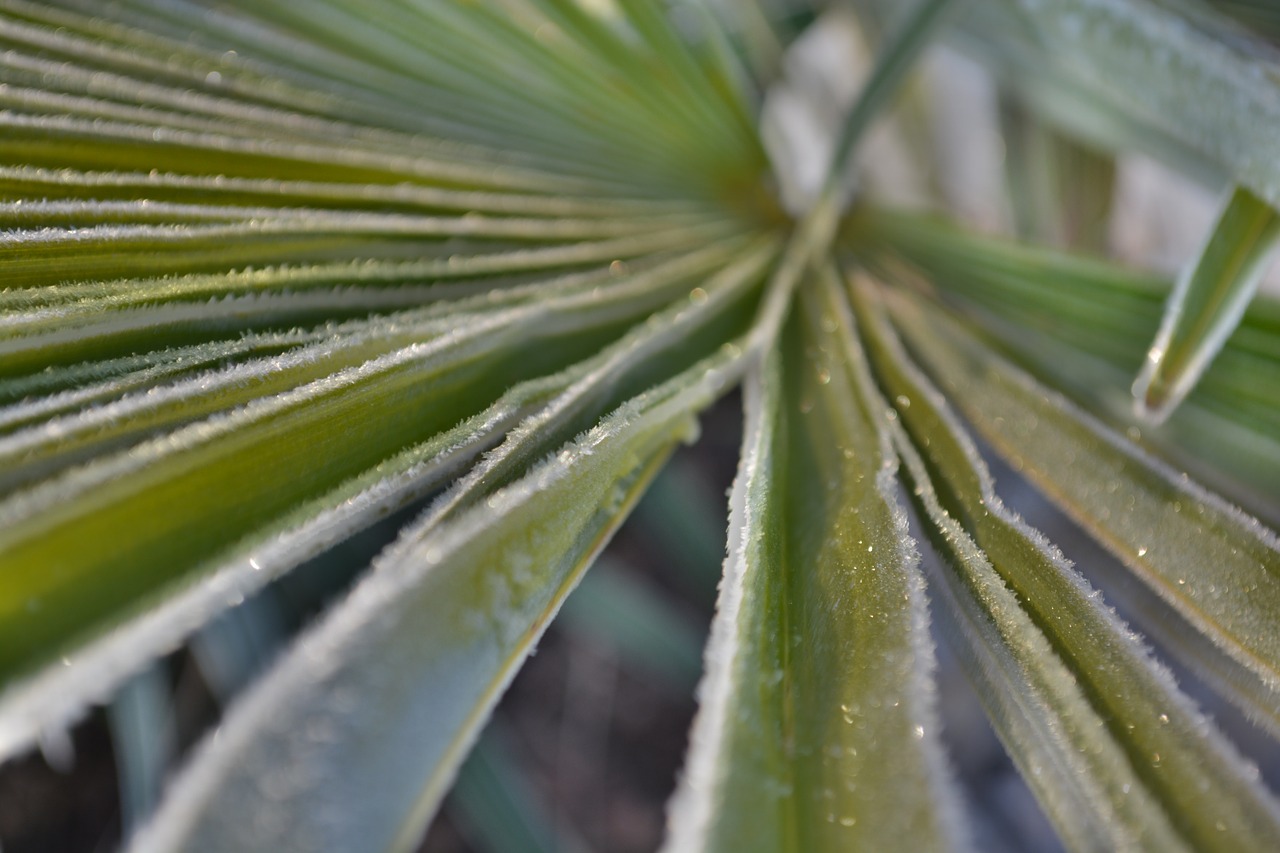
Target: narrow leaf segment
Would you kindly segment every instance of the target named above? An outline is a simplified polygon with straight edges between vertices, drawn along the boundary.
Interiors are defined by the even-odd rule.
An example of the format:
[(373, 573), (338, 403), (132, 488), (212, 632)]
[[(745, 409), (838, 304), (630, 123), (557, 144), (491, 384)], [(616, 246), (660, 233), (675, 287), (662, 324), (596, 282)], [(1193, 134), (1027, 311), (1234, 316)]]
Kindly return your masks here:
[(1234, 672), (1217, 673), (1236, 687), (1232, 694), (1248, 697), (1246, 711), (1280, 730), (1280, 633), (1274, 629), (1280, 614), (1280, 544), (1272, 531), (1163, 465), (1050, 390), (1037, 383), (924, 302), (900, 303), (895, 316), (924, 364), (978, 432), (1112, 552), (1173, 609), (1232, 660)]
[(917, 557), (897, 495), (896, 462), (887, 437), (858, 394), (868, 375), (858, 367), (850, 315), (826, 277), (806, 280), (779, 344), (747, 382), (748, 421), (741, 466), (731, 499), (730, 552), (712, 635), (691, 752), (671, 813), (670, 851), (906, 849), (935, 850), (964, 845), (939, 745), (931, 682), (932, 655)]
[[(1132, 420), (1131, 372), (1156, 334), (1172, 285), (1166, 280), (1111, 263), (967, 232), (935, 218), (879, 211), (872, 217), (859, 217), (844, 232), (863, 260), (898, 285), (922, 286), (921, 278), (994, 347), (1046, 383), (1113, 423)], [(1155, 429), (1130, 427), (1128, 436), (1155, 450), (1275, 526), (1278, 522), (1273, 486), (1280, 481), (1280, 384), (1272, 380), (1280, 370), (1280, 303), (1260, 293), (1250, 304), (1239, 325), (1172, 420)]]
[(958, 522), (989, 563), (1080, 688), (1099, 719), (1163, 814), (1161, 822), (1143, 821), (1139, 802), (1118, 801), (1113, 805), (1138, 807), (1127, 819), (1140, 847), (1157, 844), (1163, 821), (1189, 848), (1211, 850), (1265, 849), (1280, 831), (1280, 808), (1259, 783), (1257, 770), (1242, 759), (1175, 685), (1173, 679), (1056, 548), (1007, 508), (996, 494), (992, 477), (970, 439), (933, 383), (911, 362), (894, 333), (871, 285), (866, 281), (853, 288), (860, 320), (877, 373), (947, 513)]
[(691, 414), (713, 400), (744, 355), (737, 349), (723, 351), (662, 386), (635, 399), (517, 481), (467, 506), (446, 523), (428, 525), (420, 536), (410, 534), (382, 558), (352, 596), (298, 642), (276, 668), (228, 715), (217, 738), (206, 743), (173, 791), (162, 814), (133, 844), (136, 851), (268, 849), (297, 852), (325, 848), (381, 850), (407, 849), (418, 840), (497, 697), (593, 557), (617, 528), (644, 486), (677, 442), (691, 439), (697, 427)]
[(1187, 395), (1239, 323), (1266, 269), (1280, 236), (1280, 217), (1272, 206), (1244, 188), (1237, 186), (1228, 198), (1202, 251), (1171, 292), (1162, 323), (1133, 388), (1138, 413), (1155, 424), (1165, 420)]

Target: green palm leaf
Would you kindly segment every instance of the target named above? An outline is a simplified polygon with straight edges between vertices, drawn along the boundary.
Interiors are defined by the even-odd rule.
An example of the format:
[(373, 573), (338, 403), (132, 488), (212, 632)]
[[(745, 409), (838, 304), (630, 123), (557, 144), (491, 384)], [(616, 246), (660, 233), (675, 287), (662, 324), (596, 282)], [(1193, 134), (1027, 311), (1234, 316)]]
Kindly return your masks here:
[[(1145, 590), (1172, 653), (1273, 734), (1280, 730), (1280, 550), (1270, 529), (1181, 473), (1188, 467), (1263, 518), (1278, 517), (1280, 313), (1253, 292), (1274, 237), (1280, 78), (1262, 11), (1224, 2), (1237, 21), (1182, 0), (922, 1), (892, 20), (861, 94), (839, 120), (824, 183), (807, 211), (788, 214), (774, 193), (798, 164), (769, 161), (759, 123), (801, 29), (824, 10), (805, 1), (309, 0), (0, 1), (0, 760), (46, 740), (219, 615), (394, 513), (416, 513), (353, 585), (233, 701), (217, 734), (198, 746), (131, 850), (413, 849), (500, 695), (551, 619), (677, 444), (695, 439), (700, 412), (743, 383), (747, 425), (729, 523), (727, 559), (686, 770), (671, 807), (669, 850), (946, 849), (971, 843), (936, 703), (931, 611), (983, 699), (994, 728), (1068, 848), (1262, 850), (1280, 838), (1280, 809), (1251, 766), (1174, 682), (1160, 661), (1047, 540), (1003, 504), (983, 453), (1002, 456), (1114, 553)], [(1160, 324), (1168, 282), (1090, 258), (982, 237), (931, 217), (865, 203), (853, 156), (939, 31), (986, 60), (1029, 133), (1074, 133), (1108, 150), (1142, 150), (1241, 188), (1170, 304), (1148, 402), (1163, 412), (1189, 398), (1160, 429), (1129, 424), (1128, 386)], [(150, 751), (140, 727), (165, 707), (158, 679), (143, 675), (112, 705), (133, 821), (150, 802), (163, 750)], [(1111, 160), (1056, 136), (1035, 165), (1053, 180), (1015, 190), (1031, 228), (1062, 235), (1073, 168), (1110, 177)], [(519, 827), (487, 836), (545, 848), (547, 832), (497, 748), (487, 746), (462, 787), (474, 820), (488, 789)], [(866, 32), (879, 30), (881, 4), (864, 0)], [(629, 616), (667, 625), (645, 600)]]

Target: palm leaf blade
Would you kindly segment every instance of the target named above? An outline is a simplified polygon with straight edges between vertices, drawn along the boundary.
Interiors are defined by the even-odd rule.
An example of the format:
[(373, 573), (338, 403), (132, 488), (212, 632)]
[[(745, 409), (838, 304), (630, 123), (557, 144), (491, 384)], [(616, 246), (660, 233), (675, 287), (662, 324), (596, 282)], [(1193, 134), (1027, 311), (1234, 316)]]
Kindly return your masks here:
[(748, 384), (749, 418), (742, 463), (734, 493), (729, 563), (710, 644), (701, 711), (684, 780), (673, 805), (671, 850), (734, 850), (752, 847), (804, 850), (904, 844), (914, 849), (943, 849), (963, 844), (936, 739), (938, 732), (927, 675), (932, 655), (925, 627), (921, 582), (902, 513), (893, 493), (892, 458), (873, 420), (851, 392), (866, 377), (851, 373), (846, 356), (850, 332), (828, 285), (817, 297), (813, 288), (803, 289), (780, 346)]
[[(1190, 845), (1222, 850), (1264, 846), (1280, 829), (1280, 808), (1258, 784), (1256, 770), (1247, 765), (1177, 687), (1169, 673), (1156, 664), (1134, 634), (1107, 608), (1053, 546), (1004, 506), (978, 453), (939, 392), (908, 358), (889, 328), (871, 287), (864, 281), (857, 287), (859, 316), (882, 381), (912, 441), (931, 470), (945, 505), (976, 543), (1069, 669), (1152, 795), (1161, 802), (1167, 819)], [(1203, 808), (1206, 798), (1219, 799), (1212, 808)]]
[[(921, 336), (919, 315), (901, 324), (924, 361), (986, 440), (997, 446), (1171, 606), (1251, 674), (1250, 710), (1276, 725), (1277, 692), (1280, 688), (1280, 650), (1273, 632), (1265, 629), (1280, 611), (1280, 547), (1273, 532), (1158, 463), (1043, 388), (936, 316), (929, 337)], [(976, 355), (984, 361), (981, 374), (974, 369)]]
[(1134, 395), (1142, 413), (1153, 422), (1163, 421), (1188, 393), (1241, 320), (1267, 265), (1280, 232), (1280, 219), (1272, 207), (1244, 189), (1236, 188), (1225, 203), (1206, 245), (1170, 295), (1160, 329), (1134, 385)]
[[(345, 604), (328, 616), (242, 704), (195, 761), (158, 820), (134, 847), (140, 851), (192, 846), (210, 849), (270, 847), (303, 850), (334, 843), (374, 850), (401, 849), (416, 839), (435, 808), (496, 696), (593, 556), (627, 512), (636, 495), (675, 442), (689, 437), (693, 413), (714, 398), (741, 352), (720, 355), (626, 406), (523, 478), (454, 516), (454, 520), (405, 537)], [(273, 789), (262, 772), (280, 766), (308, 768)], [(390, 798), (363, 798), (361, 792), (390, 778), (400, 780)]]

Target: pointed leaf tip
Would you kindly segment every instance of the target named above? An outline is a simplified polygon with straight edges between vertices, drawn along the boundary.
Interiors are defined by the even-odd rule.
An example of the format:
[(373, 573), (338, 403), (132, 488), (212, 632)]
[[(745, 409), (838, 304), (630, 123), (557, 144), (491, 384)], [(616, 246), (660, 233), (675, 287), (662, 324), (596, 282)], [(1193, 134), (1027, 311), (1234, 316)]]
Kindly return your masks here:
[(1280, 238), (1280, 218), (1273, 207), (1243, 187), (1236, 186), (1226, 200), (1214, 228), (1194, 264), (1188, 267), (1168, 299), (1159, 331), (1133, 387), (1136, 416), (1156, 425), (1165, 421), (1197, 383), (1242, 318)]

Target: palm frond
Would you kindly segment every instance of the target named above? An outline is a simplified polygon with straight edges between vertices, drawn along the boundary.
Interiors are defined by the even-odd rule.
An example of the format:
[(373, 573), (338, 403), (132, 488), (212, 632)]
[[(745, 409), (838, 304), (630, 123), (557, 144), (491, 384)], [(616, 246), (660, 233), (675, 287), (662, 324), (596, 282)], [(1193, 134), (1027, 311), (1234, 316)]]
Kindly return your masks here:
[[(406, 514), (398, 537), (264, 672), (225, 679), (250, 681), (129, 843), (133, 850), (412, 850), (434, 815), (502, 692), (581, 577), (676, 447), (697, 438), (699, 414), (741, 384), (746, 398), (746, 433), (731, 501), (728, 550), (687, 765), (671, 807), (668, 850), (950, 849), (972, 843), (942, 733), (931, 612), (983, 699), (993, 727), (1068, 848), (1264, 850), (1280, 836), (1280, 807), (1251, 764), (1174, 680), (1162, 661), (1053, 545), (1002, 500), (987, 457), (1003, 458), (1116, 556), (1148, 596), (1142, 627), (1273, 736), (1280, 732), (1280, 541), (1255, 515), (1275, 520), (1280, 469), (1280, 312), (1254, 291), (1276, 237), (1280, 68), (1260, 10), (1233, 9), (1238, 21), (1181, 0), (926, 0), (866, 28), (884, 34), (861, 94), (837, 121), (824, 183), (805, 211), (788, 211), (775, 195), (797, 163), (770, 162), (758, 125), (791, 43), (824, 9), (806, 2), (428, 0), (119, 0), (0, 1), (0, 760), (47, 739), (202, 628), (195, 649), (218, 645), (210, 621), (391, 515)], [(860, 144), (940, 32), (986, 61), (1002, 91), (1014, 154), (1021, 231), (1058, 242), (1054, 250), (980, 236), (931, 216), (884, 208), (852, 171)], [(1111, 151), (1141, 150), (1233, 188), (1230, 203), (1179, 285), (1061, 249), (1101, 244), (1097, 231), (1068, 226), (1112, 187)], [(516, 832), (492, 837), (542, 850), (552, 842), (498, 753), (485, 746), (463, 790), (493, 792)], [(132, 743), (163, 700), (145, 673), (112, 706), (118, 743)], [(131, 821), (147, 812), (163, 756), (136, 745), (125, 765)], [(1157, 340), (1138, 390), (1165, 426), (1131, 423), (1129, 384)]]

